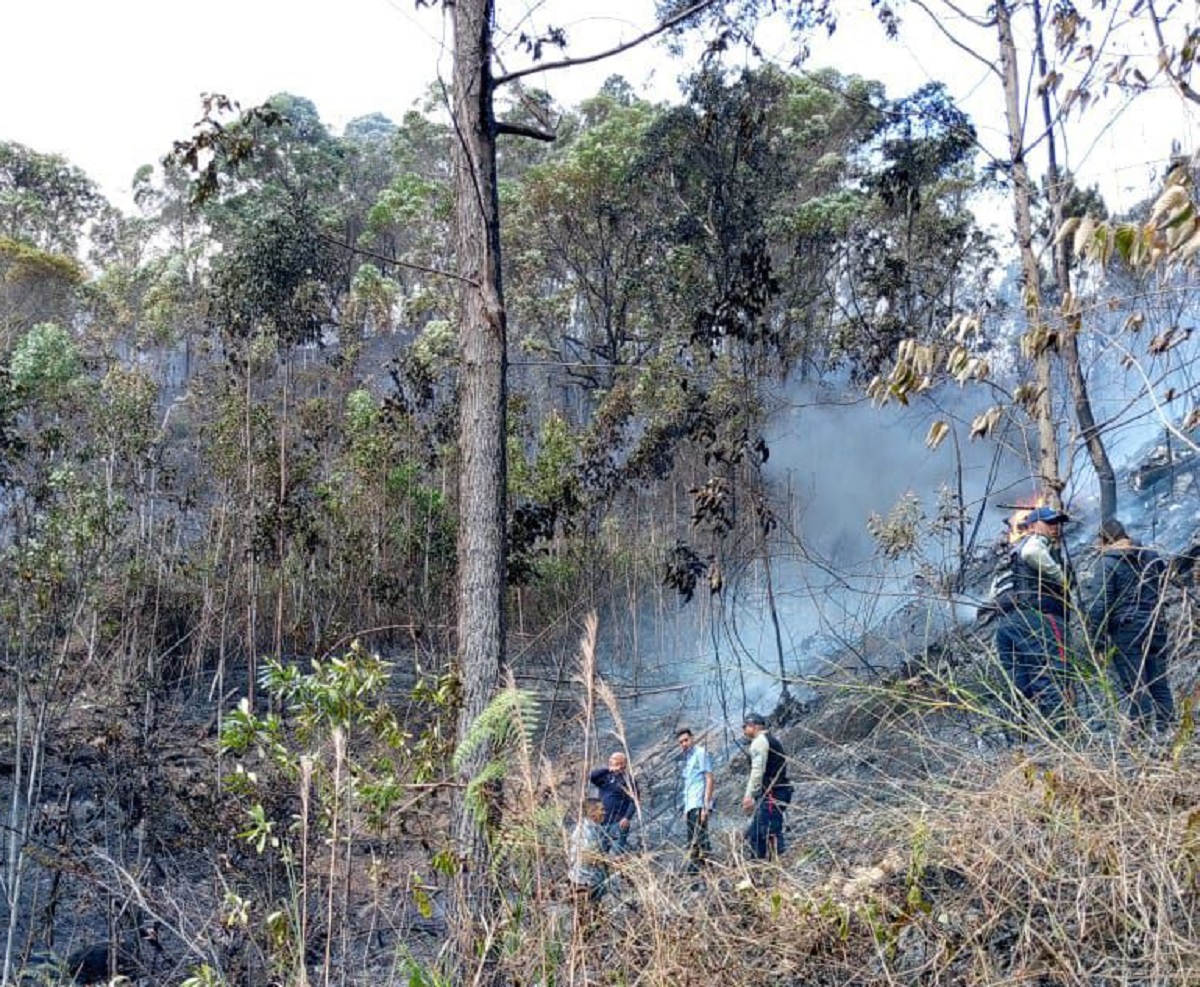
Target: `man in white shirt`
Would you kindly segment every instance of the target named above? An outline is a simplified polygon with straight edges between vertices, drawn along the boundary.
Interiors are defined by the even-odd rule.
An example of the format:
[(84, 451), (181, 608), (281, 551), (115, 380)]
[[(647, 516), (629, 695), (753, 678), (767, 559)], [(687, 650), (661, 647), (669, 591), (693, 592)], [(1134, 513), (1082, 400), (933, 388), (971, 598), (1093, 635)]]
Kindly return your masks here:
[(1020, 718), (1035, 710), (1051, 727), (1059, 724), (1065, 711), (1066, 676), (1069, 650), (1067, 636), (1072, 577), (1061, 556), (1062, 524), (1070, 518), (1057, 508), (1040, 507), (1016, 513), (1010, 525), (1010, 547), (1008, 564), (993, 606), (1003, 615), (995, 630), (995, 643), (1000, 660), (1021, 701)]
[(759, 713), (749, 713), (744, 717), (743, 734), (749, 741), (750, 771), (742, 803), (743, 811), (752, 818), (744, 837), (749, 851), (755, 859), (775, 858), (785, 850), (783, 827), (785, 806), (790, 799), (791, 787), (786, 775), (786, 760), (781, 743), (768, 733), (765, 720)]

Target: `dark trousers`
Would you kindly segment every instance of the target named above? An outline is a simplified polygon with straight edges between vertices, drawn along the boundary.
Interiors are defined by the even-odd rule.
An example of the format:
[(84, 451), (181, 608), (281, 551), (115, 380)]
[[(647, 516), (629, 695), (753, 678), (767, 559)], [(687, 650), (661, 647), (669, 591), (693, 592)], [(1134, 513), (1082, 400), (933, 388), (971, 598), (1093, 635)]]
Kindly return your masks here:
[(687, 811), (685, 816), (687, 827), (687, 873), (697, 873), (711, 855), (711, 846), (709, 838), (707, 817), (701, 818), (702, 811), (699, 807)]
[(1174, 719), (1174, 705), (1167, 676), (1166, 659), (1168, 643), (1166, 632), (1161, 628), (1131, 623), (1115, 628), (1110, 634), (1113, 667), (1125, 697), (1130, 701), (1129, 715), (1136, 724), (1148, 728), (1153, 721), (1160, 730), (1168, 728)]
[(631, 826), (622, 828), (616, 820), (602, 825), (602, 847), (605, 853), (614, 856), (624, 854), (627, 850), (627, 844)]
[(784, 814), (783, 807), (769, 793), (758, 798), (750, 824), (745, 833), (745, 840), (751, 856), (756, 859), (774, 858), (785, 850), (785, 844), (783, 832)]
[(1066, 626), (1063, 618), (1029, 610), (1016, 610), (1003, 617), (995, 630), (995, 643), (1000, 661), (1022, 701), (1021, 718), (1029, 712), (1025, 705), (1031, 706), (1051, 725), (1060, 725), (1064, 711), (1064, 692), (1066, 684), (1067, 660)]

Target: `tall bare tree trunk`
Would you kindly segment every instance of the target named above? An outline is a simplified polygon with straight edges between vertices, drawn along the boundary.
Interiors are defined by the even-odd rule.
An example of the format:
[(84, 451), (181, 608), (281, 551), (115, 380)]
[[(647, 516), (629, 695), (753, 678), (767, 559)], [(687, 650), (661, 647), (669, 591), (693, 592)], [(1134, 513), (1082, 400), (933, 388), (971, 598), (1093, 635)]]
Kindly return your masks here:
[(1025, 154), (1024, 127), (1021, 112), (1022, 95), (1011, 19), (1010, 0), (997, 0), (995, 10), (1000, 49), (1001, 73), (1004, 90), (1012, 176), (1014, 216), (1022, 267), (1024, 304), (1028, 324), (1025, 338), (1031, 342), (1036, 393), (1033, 399), (1033, 416), (1038, 430), (1038, 483), (1041, 493), (1057, 506), (1061, 506), (1062, 481), (1059, 472), (1059, 451), (1051, 398), (1051, 348), (1045, 341), (1040, 272), (1033, 249), (1032, 190)]
[[(457, 575), (457, 649), (464, 695), (456, 731), (460, 746), (496, 692), (507, 671), (505, 606), (507, 334), (501, 270), (496, 144), (499, 129), (494, 115), (492, 61), (495, 0), (443, 0), (452, 14), (454, 41), (453, 104), (456, 238), (459, 285), (459, 439)], [(461, 764), (456, 834), (461, 864), (452, 910), (454, 983), (489, 984), (497, 979), (491, 963), (499, 902), (489, 876), (490, 855), (489, 836), (499, 824), (500, 791), (490, 792), (483, 813), (466, 806), (466, 785), (491, 758), (490, 744), (480, 743)], [(714, 5), (718, 0), (699, 0), (635, 40), (588, 59), (594, 61), (642, 43)]]
[(245, 633), (247, 652), (247, 699), (251, 709), (255, 708), (257, 675), (257, 588), (258, 574), (255, 561), (253, 539), (253, 512), (255, 475), (252, 412), (251, 362), (248, 358), (245, 370), (244, 417), (245, 491), (246, 519), (244, 523), (244, 554), (246, 570)]
[[(506, 395), (506, 316), (502, 292), (496, 158), (496, 130), (492, 106), (491, 39), (494, 0), (457, 0), (453, 7), (455, 61), (453, 79), (458, 274), (462, 279), (459, 300), (459, 457), (457, 571), (457, 645), (464, 696), (457, 729), (460, 743), (496, 692), (505, 662), (504, 585), (505, 581)], [(454, 904), (458, 976), (456, 983), (487, 982), (483, 968), (471, 978), (466, 976), (472, 957), (487, 956), (496, 908), (488, 877), (488, 822), (462, 805), (457, 815), (462, 868)], [(491, 754), (484, 746), (463, 768), (463, 786), (482, 767)]]
[(290, 360), (285, 352), (281, 360), (282, 395), (278, 435), (278, 472), (276, 532), (276, 554), (277, 558), (276, 591), (273, 642), (273, 656), (278, 663), (283, 661), (283, 638), (287, 536), (285, 515), (288, 489), (288, 467), (287, 442)]
[[(1078, 347), (1078, 336), (1082, 322), (1080, 311), (1071, 291), (1069, 242), (1065, 239), (1056, 244), (1054, 250), (1055, 272), (1061, 298), (1063, 325), (1060, 347), (1064, 368), (1071, 391), (1076, 421), (1097, 475), (1100, 495), (1101, 521), (1111, 518), (1116, 514), (1117, 494), (1115, 473), (1096, 423), (1086, 380), (1083, 374)], [(1061, 229), (1064, 219), (1065, 184), (1058, 168), (1054, 118), (1051, 111), (1049, 87), (1041, 89), (1041, 106), (1048, 145), (1048, 195), (1051, 208), (1053, 231)], [(1047, 78), (1049, 73), (1045, 52), (1041, 1), (1034, 0), (1033, 9), (1036, 22), (1036, 53), (1039, 65), (1038, 77)]]

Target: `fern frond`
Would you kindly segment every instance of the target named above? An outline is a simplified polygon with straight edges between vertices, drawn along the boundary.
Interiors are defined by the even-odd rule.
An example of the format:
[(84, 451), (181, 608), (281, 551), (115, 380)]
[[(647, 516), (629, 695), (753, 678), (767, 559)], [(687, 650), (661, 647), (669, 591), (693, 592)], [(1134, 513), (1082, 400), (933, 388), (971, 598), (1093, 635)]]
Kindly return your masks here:
[(538, 700), (530, 691), (509, 687), (497, 693), (472, 724), (453, 755), (453, 768), (461, 772), (477, 752), (487, 747), (496, 751), (511, 748), (515, 743), (532, 748), (538, 724)]
[(493, 870), (497, 872), (503, 868), (527, 868), (545, 852), (565, 854), (564, 820), (562, 810), (554, 806), (534, 806), (528, 811), (514, 818), (511, 814), (506, 814), (504, 826), (493, 846)]
[(467, 783), (464, 794), (464, 806), (469, 815), (479, 824), (485, 828), (490, 820), (495, 801), (497, 785), (504, 779), (507, 769), (504, 761), (494, 760), (486, 763)]

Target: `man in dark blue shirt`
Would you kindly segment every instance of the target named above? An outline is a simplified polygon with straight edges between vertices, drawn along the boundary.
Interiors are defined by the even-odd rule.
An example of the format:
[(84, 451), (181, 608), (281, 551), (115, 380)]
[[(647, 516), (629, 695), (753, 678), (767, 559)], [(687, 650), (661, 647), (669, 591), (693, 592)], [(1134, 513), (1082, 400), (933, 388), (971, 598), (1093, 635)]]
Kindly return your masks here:
[(1088, 610), (1089, 625), (1099, 635), (1101, 644), (1110, 655), (1122, 690), (1130, 705), (1129, 713), (1136, 727), (1148, 733), (1152, 723), (1161, 731), (1169, 731), (1174, 718), (1174, 706), (1167, 674), (1168, 636), (1161, 602), (1169, 571), (1168, 562), (1162, 555), (1134, 541), (1120, 522), (1114, 518), (1103, 521), (1100, 530), (1100, 579)]
[(589, 781), (598, 789), (604, 811), (602, 825), (605, 837), (605, 851), (613, 855), (618, 855), (626, 851), (630, 829), (637, 810), (637, 788), (629, 773), (627, 758), (622, 751), (611, 753), (607, 766), (592, 770)]

